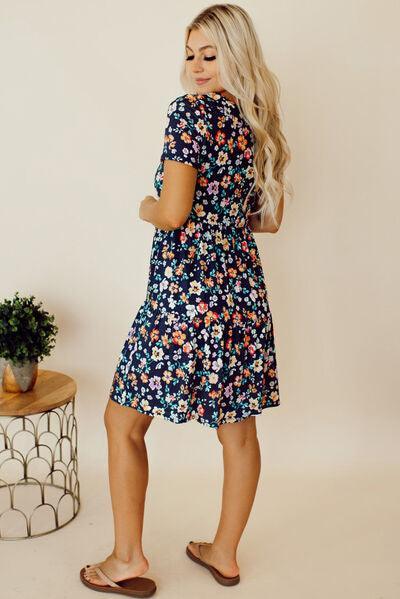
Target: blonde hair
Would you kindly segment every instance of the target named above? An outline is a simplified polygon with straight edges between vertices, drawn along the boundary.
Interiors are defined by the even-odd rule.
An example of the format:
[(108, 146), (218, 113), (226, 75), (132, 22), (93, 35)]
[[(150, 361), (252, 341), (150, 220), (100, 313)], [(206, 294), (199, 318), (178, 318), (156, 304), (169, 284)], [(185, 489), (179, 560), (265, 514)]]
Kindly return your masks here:
[[(266, 65), (259, 40), (250, 17), (244, 9), (235, 4), (214, 4), (201, 11), (185, 29), (185, 46), (192, 29), (201, 30), (208, 39), (216, 46), (218, 54), (219, 79), (223, 87), (237, 98), (240, 112), (252, 130), (255, 142), (254, 151), (254, 191), (257, 201), (251, 214), (260, 213), (261, 223), (268, 212), (277, 228), (276, 211), (279, 203), (286, 191), (291, 194), (291, 184), (288, 190), (285, 170), (291, 159), (291, 154), (281, 127), (279, 112), (280, 87), (276, 77)], [(188, 94), (193, 92), (193, 82), (186, 76), (185, 59), (180, 76), (181, 83)]]

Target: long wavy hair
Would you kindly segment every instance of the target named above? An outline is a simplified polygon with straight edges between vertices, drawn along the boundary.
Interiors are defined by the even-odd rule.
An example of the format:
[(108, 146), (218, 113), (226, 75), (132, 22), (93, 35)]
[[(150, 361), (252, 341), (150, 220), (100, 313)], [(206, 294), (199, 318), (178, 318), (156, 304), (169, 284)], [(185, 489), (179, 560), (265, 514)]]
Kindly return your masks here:
[[(219, 79), (223, 87), (237, 98), (239, 111), (251, 128), (254, 138), (254, 191), (251, 197), (255, 198), (250, 214), (260, 214), (261, 222), (266, 217), (272, 220), (277, 228), (276, 211), (279, 203), (286, 193), (292, 196), (292, 188), (285, 175), (285, 170), (291, 159), (291, 154), (281, 127), (280, 108), (279, 104), (280, 90), (278, 79), (265, 63), (261, 46), (250, 16), (242, 7), (232, 4), (214, 4), (201, 11), (185, 29), (185, 47), (192, 29), (200, 30), (217, 47), (218, 59)], [(193, 93), (193, 82), (186, 74), (186, 56), (180, 74), (180, 81), (187, 93)]]

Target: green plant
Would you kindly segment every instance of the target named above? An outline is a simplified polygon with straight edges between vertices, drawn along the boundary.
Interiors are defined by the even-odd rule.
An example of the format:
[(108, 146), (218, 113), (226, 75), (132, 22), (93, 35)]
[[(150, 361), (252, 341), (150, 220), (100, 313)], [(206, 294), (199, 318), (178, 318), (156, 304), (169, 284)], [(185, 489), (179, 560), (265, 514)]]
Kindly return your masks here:
[(55, 343), (55, 336), (59, 328), (54, 324), (54, 316), (40, 308), (42, 302), (34, 305), (35, 296), (19, 297), (18, 290), (11, 301), (7, 299), (0, 303), (0, 357), (18, 364), (41, 360), (44, 356), (49, 355)]

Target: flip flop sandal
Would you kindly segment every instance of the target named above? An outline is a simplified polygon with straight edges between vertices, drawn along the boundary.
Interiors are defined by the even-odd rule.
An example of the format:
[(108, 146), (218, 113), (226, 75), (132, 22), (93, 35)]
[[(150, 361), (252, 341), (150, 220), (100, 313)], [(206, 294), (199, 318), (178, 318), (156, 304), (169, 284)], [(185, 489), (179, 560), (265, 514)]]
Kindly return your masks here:
[(80, 578), (83, 584), (89, 588), (100, 592), (117, 593), (134, 597), (148, 597), (154, 594), (157, 588), (155, 583), (152, 579), (145, 577), (134, 577), (122, 580), (117, 583), (110, 579), (99, 567), (95, 567), (94, 570), (102, 580), (108, 584), (106, 585), (100, 585), (89, 582), (83, 575), (86, 570), (85, 567), (80, 570)]
[[(187, 544), (186, 549), (186, 553), (190, 559), (208, 569), (219, 583), (225, 586), (230, 586), (238, 584), (240, 581), (240, 576), (239, 574), (232, 577), (225, 576), (214, 567), (203, 560), (194, 555)], [(206, 543), (198, 542), (199, 553), (201, 557), (201, 545), (206, 545), (210, 543)], [(195, 541), (191, 541), (188, 543), (192, 543)]]

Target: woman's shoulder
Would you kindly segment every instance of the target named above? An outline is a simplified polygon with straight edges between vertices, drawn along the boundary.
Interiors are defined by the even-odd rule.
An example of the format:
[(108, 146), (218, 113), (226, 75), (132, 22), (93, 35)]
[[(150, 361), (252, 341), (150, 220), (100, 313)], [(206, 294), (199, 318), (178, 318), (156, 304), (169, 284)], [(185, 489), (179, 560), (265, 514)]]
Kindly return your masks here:
[(196, 93), (185, 93), (173, 98), (168, 105), (168, 114), (175, 111), (191, 113), (199, 115), (200, 114), (204, 115), (207, 108), (212, 108), (216, 104), (215, 100), (212, 96), (212, 94)]
[(201, 94), (186, 93), (175, 97), (169, 101), (168, 108), (168, 113), (175, 111), (193, 111), (197, 109), (199, 105)]
[(171, 99), (168, 105), (167, 114), (168, 123), (180, 128), (185, 127), (200, 134), (204, 135), (209, 126), (209, 122), (211, 118), (212, 111), (207, 103), (212, 99), (204, 94), (185, 93)]

